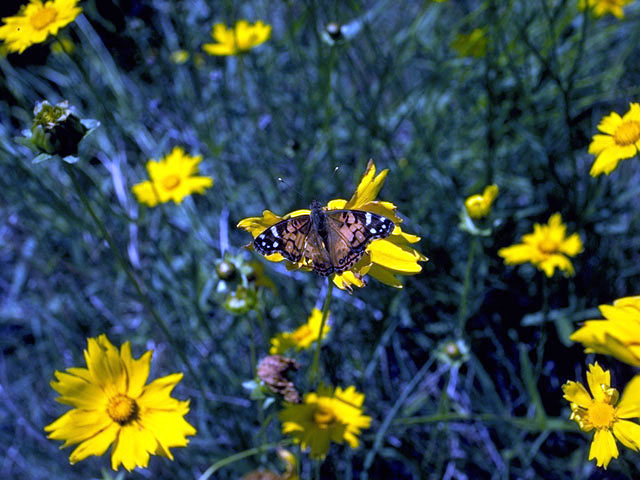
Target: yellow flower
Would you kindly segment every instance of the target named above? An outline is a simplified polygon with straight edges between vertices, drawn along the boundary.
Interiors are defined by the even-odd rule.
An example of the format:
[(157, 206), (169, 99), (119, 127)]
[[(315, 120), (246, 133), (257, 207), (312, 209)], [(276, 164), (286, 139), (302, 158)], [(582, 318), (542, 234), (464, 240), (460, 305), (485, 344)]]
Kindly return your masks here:
[(179, 65), (186, 63), (190, 56), (189, 52), (183, 49), (180, 49), (173, 51), (170, 56), (170, 59), (172, 63)]
[[(283, 354), (288, 350), (294, 348), (298, 351), (309, 348), (312, 344), (318, 340), (322, 318), (322, 311), (314, 307), (308, 319), (307, 323), (301, 326), (292, 332), (286, 332), (280, 333), (271, 339), (271, 346), (269, 351), (270, 355)], [(330, 329), (328, 318), (322, 333), (322, 339), (325, 338)]]
[(148, 351), (137, 360), (132, 357), (130, 342), (125, 342), (119, 350), (102, 334), (98, 338), (88, 338), (88, 346), (84, 353), (88, 368), (70, 368), (65, 372), (56, 371), (51, 386), (61, 395), (56, 401), (74, 407), (45, 428), (50, 439), (66, 441), (62, 448), (79, 443), (70, 456), (70, 463), (75, 464), (91, 455), (102, 456), (112, 443), (111, 466), (116, 471), (121, 463), (129, 472), (137, 466), (147, 467), (150, 454), (158, 454), (174, 460), (169, 448), (186, 446), (188, 442), (187, 435), (194, 435), (197, 431), (183, 418), (189, 411), (189, 401), (180, 401), (170, 397), (172, 389), (183, 378), (181, 373), (165, 376), (145, 385), (149, 373), (152, 351)]
[(370, 427), (371, 418), (362, 414), (362, 406), (365, 398), (364, 394), (357, 392), (353, 385), (344, 390), (338, 387), (334, 391), (332, 387), (320, 386), (317, 392), (306, 393), (302, 404), (286, 404), (285, 408), (279, 413), (279, 417), (282, 422), (282, 434), (290, 434), (296, 443), (300, 443), (303, 449), (309, 448), (311, 458), (324, 458), (328, 451), (330, 442), (339, 443), (347, 442), (351, 448), (356, 448), (359, 444), (358, 436), (361, 429)]
[(49, 35), (57, 35), (59, 30), (74, 20), (81, 13), (82, 8), (77, 6), (78, 0), (51, 0), (44, 3), (40, 0), (31, 0), (29, 4), (22, 7), (16, 16), (2, 18), (4, 25), (0, 26), (0, 40), (4, 41), (10, 52), (16, 52), (21, 53), (31, 45), (44, 42)]
[(580, 382), (567, 381), (563, 386), (564, 398), (571, 403), (571, 414), (570, 419), (575, 421), (584, 432), (595, 430), (588, 460), (596, 459), (597, 466), (602, 467), (606, 469), (611, 459), (618, 457), (618, 450), (615, 439), (634, 451), (640, 450), (640, 425), (627, 419), (640, 417), (640, 375), (635, 376), (624, 390), (622, 397), (618, 403), (619, 392), (610, 386), (610, 372), (603, 369), (596, 363), (590, 365), (587, 374), (587, 381), (591, 395)]
[(498, 255), (504, 258), (505, 264), (511, 265), (529, 262), (545, 273), (549, 277), (553, 276), (556, 267), (570, 275), (574, 274), (573, 266), (568, 257), (572, 257), (582, 252), (583, 248), (580, 236), (575, 233), (566, 238), (566, 228), (558, 212), (551, 216), (547, 225), (535, 224), (533, 233), (523, 235), (521, 244), (513, 245), (499, 250)]
[(140, 203), (144, 203), (151, 207), (155, 206), (159, 203), (164, 203), (172, 200), (176, 204), (180, 204), (185, 197), (193, 193), (201, 193), (213, 185), (213, 179), (209, 177), (193, 176), (197, 171), (197, 167), (203, 156), (192, 157), (186, 154), (181, 147), (175, 147), (170, 154), (159, 161), (149, 160), (146, 165), (151, 181), (144, 181), (133, 186), (132, 190)]
[(468, 34), (458, 33), (451, 45), (452, 48), (457, 51), (460, 56), (465, 57), (471, 57), (480, 58), (486, 56), (487, 42), (486, 32), (484, 28), (477, 28)]
[[(372, 212), (386, 217), (395, 223), (395, 229), (388, 238), (374, 240), (367, 248), (367, 253), (349, 270), (333, 276), (334, 284), (344, 290), (351, 290), (352, 286), (363, 287), (365, 283), (363, 277), (367, 274), (390, 286), (401, 288), (402, 284), (396, 275), (411, 275), (419, 273), (422, 269), (419, 263), (429, 259), (410, 246), (420, 241), (420, 237), (403, 232), (399, 224), (403, 221), (396, 213), (396, 206), (390, 202), (374, 200), (381, 188), (388, 173), (387, 168), (377, 175), (373, 161), (369, 161), (365, 172), (355, 192), (349, 201), (342, 199), (335, 199), (328, 202), (327, 210), (344, 209), (353, 209)], [(241, 220), (237, 226), (251, 233), (254, 238), (271, 226), (282, 220), (296, 216), (310, 214), (310, 210), (297, 210), (281, 217), (266, 209), (261, 217), (251, 217)], [(278, 253), (264, 257), (268, 260), (278, 262), (285, 259)], [(304, 258), (292, 268), (308, 267), (308, 261)]]
[(593, 9), (593, 13), (595, 17), (600, 17), (610, 13), (620, 19), (624, 18), (623, 7), (631, 2), (633, 0), (579, 0), (578, 7), (581, 12), (591, 8)]
[(603, 118), (597, 128), (606, 135), (598, 134), (594, 135), (593, 140), (589, 146), (589, 153), (597, 156), (590, 171), (590, 175), (594, 177), (603, 173), (610, 174), (618, 165), (621, 160), (633, 157), (637, 154), (640, 147), (640, 104), (631, 102), (629, 110), (623, 117), (614, 112)]
[(271, 26), (259, 21), (252, 25), (245, 20), (239, 20), (236, 24), (234, 28), (228, 28), (223, 23), (214, 24), (211, 34), (213, 38), (217, 43), (210, 43), (203, 45), (203, 50), (210, 55), (221, 56), (235, 55), (246, 52), (268, 40), (271, 34)]
[(465, 201), (465, 207), (469, 217), (476, 220), (485, 217), (490, 213), (492, 204), (498, 194), (498, 186), (493, 184), (486, 187), (482, 195), (478, 194), (469, 196)]
[(619, 298), (611, 305), (600, 305), (599, 309), (605, 318), (596, 320), (589, 320), (579, 329), (571, 335), (570, 340), (584, 344), (586, 353), (596, 353), (610, 355), (624, 362), (634, 366), (640, 366), (640, 296)]

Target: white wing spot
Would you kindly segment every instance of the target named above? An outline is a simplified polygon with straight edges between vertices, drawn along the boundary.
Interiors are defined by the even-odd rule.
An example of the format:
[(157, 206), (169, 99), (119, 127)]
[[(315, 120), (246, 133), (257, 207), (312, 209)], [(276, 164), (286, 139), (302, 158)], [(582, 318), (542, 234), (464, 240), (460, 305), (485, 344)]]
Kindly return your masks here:
[(273, 225), (270, 229), (270, 230), (274, 237), (279, 238), (278, 232), (276, 227), (274, 226)]
[(273, 248), (274, 248), (278, 247), (279, 243), (276, 241), (274, 241), (273, 244)]
[(266, 246), (266, 241), (263, 240), (261, 243), (261, 244), (263, 247)]
[(370, 231), (370, 232), (374, 234), (378, 232), (377, 231), (375, 228), (371, 228)]
[(369, 225), (371, 222), (372, 216), (370, 212), (367, 212), (366, 215), (366, 225)]

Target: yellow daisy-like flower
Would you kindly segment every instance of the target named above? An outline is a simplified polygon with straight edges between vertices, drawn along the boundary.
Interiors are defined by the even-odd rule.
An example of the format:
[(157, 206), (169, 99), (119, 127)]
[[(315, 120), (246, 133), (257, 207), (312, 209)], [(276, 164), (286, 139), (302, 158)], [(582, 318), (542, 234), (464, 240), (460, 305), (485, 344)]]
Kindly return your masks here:
[[(357, 188), (350, 200), (336, 199), (328, 201), (327, 210), (352, 209), (372, 212), (386, 217), (395, 223), (395, 228), (391, 235), (383, 239), (374, 240), (367, 248), (367, 253), (349, 270), (333, 276), (334, 285), (344, 290), (351, 290), (352, 286), (363, 287), (365, 283), (363, 277), (367, 274), (390, 286), (401, 288), (402, 284), (396, 275), (415, 275), (423, 269), (419, 263), (429, 259), (410, 246), (420, 241), (420, 237), (403, 232), (400, 226), (402, 219), (396, 214), (396, 206), (390, 202), (374, 200), (381, 188), (388, 173), (388, 168), (376, 175), (376, 165), (370, 160)], [(251, 233), (254, 238), (268, 228), (282, 220), (296, 216), (311, 214), (309, 209), (295, 211), (280, 217), (265, 209), (262, 217), (251, 217), (241, 220), (237, 226)], [(284, 260), (283, 256), (277, 253), (265, 257), (267, 260), (277, 262)], [(299, 263), (295, 264), (292, 268), (309, 268), (308, 260), (303, 258)]]
[(635, 366), (640, 366), (640, 296), (619, 298), (611, 305), (600, 305), (599, 309), (605, 319), (589, 320), (579, 329), (571, 335), (570, 340), (581, 343), (585, 346), (585, 353), (596, 353), (610, 355), (625, 363)]
[(209, 177), (195, 176), (198, 166), (203, 156), (188, 156), (181, 147), (174, 147), (171, 153), (159, 161), (149, 160), (146, 165), (151, 181), (144, 181), (133, 186), (132, 190), (140, 203), (144, 203), (151, 207), (155, 206), (159, 203), (165, 203), (169, 201), (179, 204), (187, 196), (193, 193), (201, 193), (213, 185), (213, 179)]
[(56, 35), (60, 29), (73, 21), (82, 12), (82, 8), (77, 6), (78, 0), (51, 0), (44, 3), (40, 0), (31, 0), (29, 4), (22, 7), (17, 15), (1, 19), (4, 24), (0, 28), (0, 40), (4, 41), (9, 51), (21, 53), (31, 45), (44, 42), (49, 35)]
[(235, 55), (247, 52), (253, 48), (263, 43), (269, 39), (271, 34), (271, 26), (259, 21), (252, 25), (247, 20), (239, 20), (233, 28), (228, 28), (223, 23), (214, 24), (211, 34), (216, 43), (203, 44), (203, 50), (210, 55), (219, 56), (224, 56)]
[(616, 443), (616, 439), (629, 449), (636, 451), (640, 451), (640, 425), (627, 419), (640, 417), (640, 375), (633, 378), (624, 391), (622, 397), (618, 403), (619, 392), (610, 386), (610, 372), (603, 369), (596, 363), (590, 365), (587, 374), (587, 381), (591, 395), (580, 382), (567, 381), (563, 386), (564, 398), (571, 403), (571, 414), (570, 419), (575, 421), (584, 432), (595, 431), (589, 454), (589, 460), (596, 459), (597, 466), (606, 468), (612, 458), (617, 458), (619, 453)]
[[(285, 332), (279, 333), (270, 340), (271, 346), (269, 352), (272, 355), (280, 355), (285, 353), (290, 349), (302, 350), (309, 348), (312, 344), (318, 340), (322, 318), (322, 311), (314, 307), (308, 319), (307, 323), (299, 327), (294, 332)], [(327, 317), (327, 322), (324, 327), (321, 339), (324, 339), (331, 328)]]
[(573, 265), (568, 257), (572, 257), (582, 252), (583, 248), (580, 236), (576, 233), (566, 237), (566, 228), (559, 213), (555, 213), (551, 216), (547, 225), (535, 224), (533, 233), (523, 235), (521, 244), (513, 245), (499, 250), (498, 255), (504, 258), (505, 264), (512, 265), (530, 262), (549, 277), (553, 276), (556, 267), (569, 275), (574, 275)]
[(482, 195), (478, 194), (469, 196), (465, 201), (465, 208), (470, 218), (478, 220), (485, 217), (490, 213), (492, 204), (499, 192), (497, 185), (493, 184), (486, 187)]
[(56, 371), (51, 386), (61, 395), (56, 401), (74, 407), (45, 428), (50, 439), (66, 441), (62, 447), (79, 444), (70, 455), (70, 463), (75, 464), (91, 455), (102, 456), (112, 443), (111, 467), (116, 471), (121, 464), (130, 471), (137, 467), (146, 467), (152, 454), (161, 455), (173, 460), (170, 447), (185, 447), (188, 443), (187, 435), (194, 435), (197, 431), (183, 418), (189, 411), (189, 401), (180, 401), (170, 396), (172, 389), (182, 378), (182, 374), (178, 373), (159, 378), (145, 386), (149, 373), (152, 351), (148, 351), (137, 360), (132, 357), (130, 342), (125, 342), (119, 350), (103, 334), (95, 338), (88, 338), (88, 348), (84, 351), (87, 368), (70, 368), (65, 372)]
[(621, 160), (634, 157), (640, 148), (640, 104), (631, 102), (629, 110), (622, 118), (615, 111), (603, 118), (598, 126), (599, 130), (605, 134), (595, 134), (588, 150), (590, 154), (596, 155), (596, 159), (590, 171), (590, 175), (595, 177), (603, 173), (610, 174), (618, 165)]
[(580, 11), (584, 11), (588, 9), (593, 9), (593, 13), (595, 17), (600, 17), (610, 13), (620, 19), (624, 18), (623, 7), (631, 2), (633, 0), (579, 0), (578, 7)]
[(487, 45), (486, 28), (477, 28), (467, 34), (463, 33), (458, 33), (450, 46), (462, 57), (469, 57), (480, 58), (486, 56)]
[(362, 406), (365, 398), (364, 394), (357, 392), (354, 386), (350, 386), (344, 390), (339, 387), (335, 389), (327, 386), (319, 386), (317, 393), (313, 392), (305, 394), (303, 402), (299, 404), (286, 404), (285, 408), (279, 413), (279, 417), (282, 422), (282, 432), (292, 436), (295, 442), (300, 444), (303, 449), (310, 448), (310, 457), (321, 459), (325, 457), (329, 449), (330, 442), (339, 443), (347, 442), (352, 449), (359, 446), (359, 436), (361, 429), (370, 427), (371, 417), (363, 415)]

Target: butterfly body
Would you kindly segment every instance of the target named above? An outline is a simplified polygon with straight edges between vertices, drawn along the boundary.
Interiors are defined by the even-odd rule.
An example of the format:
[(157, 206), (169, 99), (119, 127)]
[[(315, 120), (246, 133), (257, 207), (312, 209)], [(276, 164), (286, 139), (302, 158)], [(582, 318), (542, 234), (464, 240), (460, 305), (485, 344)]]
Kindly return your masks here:
[(391, 234), (395, 226), (393, 222), (384, 216), (361, 210), (324, 210), (320, 203), (314, 201), (311, 205), (311, 213), (285, 219), (266, 229), (254, 239), (254, 249), (264, 255), (279, 253), (292, 263), (299, 263), (303, 257), (310, 263), (315, 272), (322, 276), (326, 276), (348, 270), (360, 260), (366, 251), (366, 247), (375, 239), (385, 238)]

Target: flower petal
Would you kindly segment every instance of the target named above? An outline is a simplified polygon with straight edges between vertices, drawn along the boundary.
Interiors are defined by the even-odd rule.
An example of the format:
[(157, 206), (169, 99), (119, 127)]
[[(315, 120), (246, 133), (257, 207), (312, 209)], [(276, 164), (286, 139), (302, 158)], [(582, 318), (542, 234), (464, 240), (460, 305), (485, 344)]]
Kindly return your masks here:
[(606, 402), (604, 391), (610, 387), (610, 371), (601, 369), (603, 368), (597, 362), (589, 365), (589, 369), (586, 375), (590, 391), (596, 402)]
[(111, 423), (109, 426), (96, 435), (81, 443), (71, 454), (69, 459), (71, 464), (74, 464), (86, 458), (91, 455), (100, 456), (104, 454), (109, 447), (116, 439), (120, 429), (119, 425), (115, 423)]
[(636, 424), (636, 423), (624, 420), (619, 420), (613, 424), (613, 433), (618, 440), (625, 446), (630, 449), (636, 451), (640, 451), (640, 425)]
[(602, 467), (606, 469), (609, 463), (612, 458), (618, 458), (619, 452), (613, 434), (608, 430), (596, 430), (591, 446), (589, 456), (589, 460), (596, 459), (597, 466)]
[(640, 418), (640, 375), (636, 375), (626, 386), (616, 409), (616, 415), (620, 418)]
[(580, 382), (568, 381), (562, 386), (563, 393), (564, 393), (563, 397), (570, 402), (574, 403), (583, 408), (588, 408), (592, 403), (592, 398), (589, 394), (584, 386)]
[(349, 201), (345, 205), (345, 209), (358, 209), (363, 205), (374, 200), (382, 187), (388, 173), (388, 169), (383, 170), (376, 177), (376, 168), (373, 160), (369, 160), (364, 174), (355, 192)]

